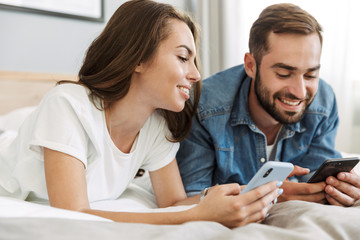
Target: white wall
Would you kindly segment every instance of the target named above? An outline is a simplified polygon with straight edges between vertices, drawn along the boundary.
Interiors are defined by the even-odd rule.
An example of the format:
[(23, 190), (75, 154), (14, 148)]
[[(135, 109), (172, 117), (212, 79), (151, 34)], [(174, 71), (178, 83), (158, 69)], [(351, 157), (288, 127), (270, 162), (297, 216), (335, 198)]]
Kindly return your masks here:
[[(104, 6), (105, 22), (101, 23), (47, 15), (0, 9), (0, 70), (11, 71), (45, 72), (71, 74), (76, 74), (81, 66), (83, 58), (87, 48), (94, 38), (98, 36), (108, 20), (116, 9), (125, 1), (123, 0), (105, 0)], [(167, 2), (172, 4), (181, 9), (187, 9), (188, 0), (163, 0), (160, 2)]]

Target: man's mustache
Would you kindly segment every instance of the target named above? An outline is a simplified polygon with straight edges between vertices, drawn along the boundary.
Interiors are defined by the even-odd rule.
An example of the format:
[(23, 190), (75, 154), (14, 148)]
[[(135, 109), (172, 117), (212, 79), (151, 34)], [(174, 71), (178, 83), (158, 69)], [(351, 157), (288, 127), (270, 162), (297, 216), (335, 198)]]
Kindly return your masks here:
[(306, 98), (299, 98), (294, 95), (290, 93), (286, 93), (282, 94), (283, 93), (278, 93), (274, 95), (276, 96), (274, 97), (279, 98), (285, 98), (298, 101), (305, 101), (310, 99), (311, 98), (310, 94), (308, 94), (304, 97)]

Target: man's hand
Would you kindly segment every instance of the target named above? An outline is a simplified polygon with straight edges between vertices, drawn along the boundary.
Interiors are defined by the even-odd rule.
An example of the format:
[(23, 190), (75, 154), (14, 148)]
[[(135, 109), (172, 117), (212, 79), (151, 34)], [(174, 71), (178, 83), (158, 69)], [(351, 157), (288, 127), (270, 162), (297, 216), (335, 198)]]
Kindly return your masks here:
[(282, 202), (290, 200), (299, 200), (313, 202), (321, 203), (325, 203), (326, 201), (325, 192), (324, 192), (326, 184), (324, 182), (314, 183), (299, 183), (295, 182), (285, 181), (282, 186), (282, 187), (284, 191), (282, 195), (278, 198), (278, 202)]
[(300, 176), (308, 174), (310, 171), (310, 169), (301, 167), (296, 165), (294, 165), (294, 167), (293, 171), (289, 174), (288, 178), (295, 176)]
[[(308, 184), (310, 183), (303, 183), (291, 182), (287, 180), (283, 183), (282, 187), (284, 191), (282, 195), (278, 198), (278, 202), (282, 202), (290, 200), (299, 200), (312, 202), (325, 203), (326, 201), (325, 192), (324, 192), (326, 184), (324, 182), (316, 183)], [(295, 165), (293, 170), (288, 177), (304, 175), (308, 174), (310, 171), (309, 169), (300, 167)]]
[(334, 205), (343, 206), (352, 206), (356, 201), (360, 199), (360, 176), (353, 171), (349, 172), (351, 173), (342, 172), (337, 175), (337, 178), (333, 177), (328, 177), (326, 180), (326, 184), (325, 190), (326, 194), (326, 198), (330, 204)]

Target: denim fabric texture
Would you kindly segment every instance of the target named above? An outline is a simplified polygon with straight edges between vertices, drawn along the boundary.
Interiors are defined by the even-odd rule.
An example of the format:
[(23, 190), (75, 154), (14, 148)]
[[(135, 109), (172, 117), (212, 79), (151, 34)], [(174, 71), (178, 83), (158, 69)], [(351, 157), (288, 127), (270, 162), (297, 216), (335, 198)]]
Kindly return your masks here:
[[(217, 184), (234, 183), (247, 184), (261, 166), (267, 161), (277, 161), (290, 162), (296, 165), (309, 168), (314, 172), (326, 159), (341, 157), (340, 153), (334, 149), (335, 139), (339, 121), (335, 95), (332, 89), (327, 83), (320, 79), (318, 91), (312, 103), (306, 111), (302, 120), (297, 123), (284, 125), (280, 131), (277, 143), (274, 147), (271, 160), (267, 155), (266, 150), (267, 143), (266, 137), (253, 122), (250, 116), (248, 108), (248, 96), (251, 80), (246, 74), (243, 64), (215, 74), (203, 81), (202, 93), (198, 110), (194, 117), (191, 131), (187, 138), (181, 143), (177, 158), (180, 171), (185, 188), (189, 196), (199, 193), (204, 188)], [(305, 181), (300, 176), (299, 181)]]

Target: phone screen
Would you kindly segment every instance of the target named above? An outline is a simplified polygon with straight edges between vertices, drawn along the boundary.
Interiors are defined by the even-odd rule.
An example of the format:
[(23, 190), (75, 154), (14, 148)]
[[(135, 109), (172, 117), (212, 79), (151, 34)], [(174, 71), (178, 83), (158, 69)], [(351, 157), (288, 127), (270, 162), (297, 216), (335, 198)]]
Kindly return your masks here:
[(349, 172), (356, 166), (359, 161), (359, 158), (355, 157), (356, 158), (350, 158), (332, 159), (325, 161), (309, 180), (308, 183), (315, 183), (325, 181), (327, 177), (332, 176), (336, 177), (338, 173), (343, 172)]

